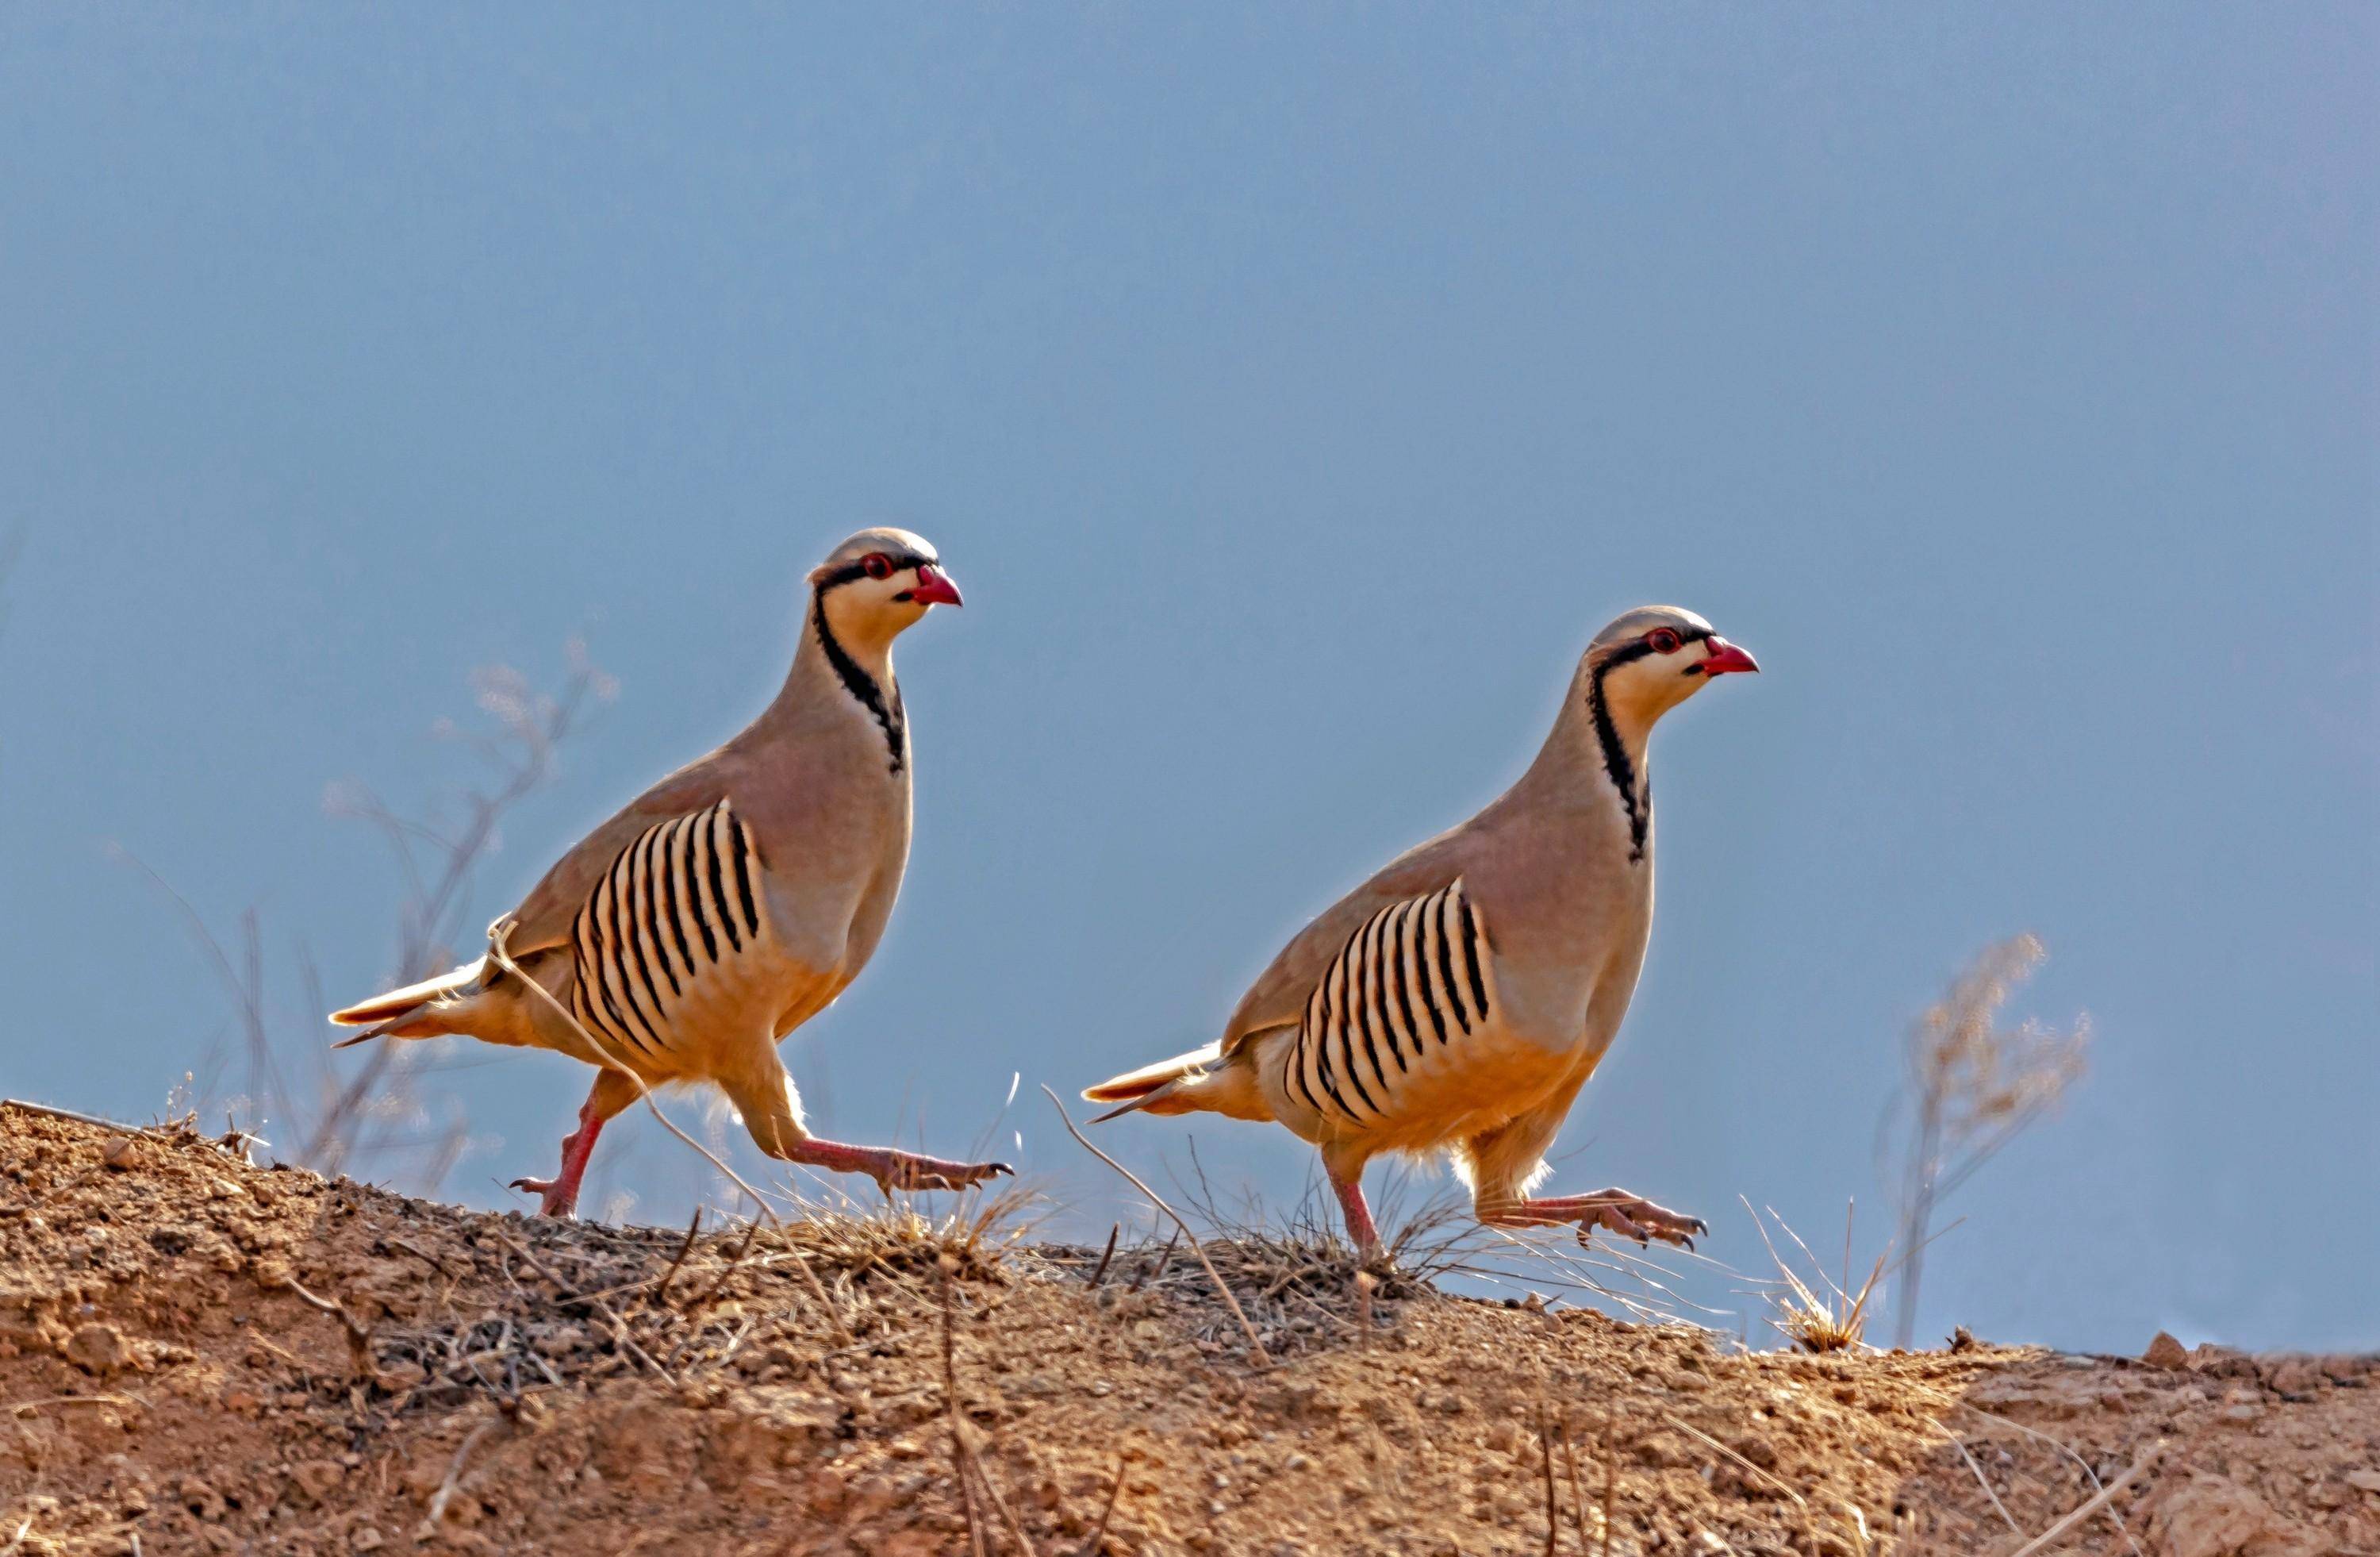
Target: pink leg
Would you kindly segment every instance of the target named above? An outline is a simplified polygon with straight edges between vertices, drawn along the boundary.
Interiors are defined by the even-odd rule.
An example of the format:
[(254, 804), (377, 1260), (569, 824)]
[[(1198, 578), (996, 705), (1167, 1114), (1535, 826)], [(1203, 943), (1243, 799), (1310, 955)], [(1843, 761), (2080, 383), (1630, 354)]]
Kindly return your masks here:
[(1346, 1174), (1325, 1167), (1331, 1187), (1340, 1202), (1348, 1235), (1357, 1247), (1359, 1257), (1365, 1263), (1371, 1263), (1384, 1253), (1383, 1247), (1362, 1190), (1360, 1167)]
[(513, 1181), (512, 1187), (542, 1196), (541, 1215), (566, 1216), (574, 1214), (581, 1182), (603, 1125), (636, 1096), (632, 1084), (615, 1072), (602, 1070), (579, 1113), (579, 1128), (562, 1141), (562, 1162), (557, 1178), (547, 1180), (523, 1177)]
[(836, 1171), (867, 1174), (885, 1190), (960, 1190), (1014, 1172), (1007, 1163), (996, 1162), (971, 1164), (941, 1160), (889, 1149), (853, 1146), (811, 1137), (781, 1146), (771, 1153), (784, 1160)]
[(1693, 1235), (1707, 1235), (1707, 1225), (1698, 1218), (1677, 1213), (1616, 1187), (1590, 1195), (1520, 1200), (1499, 1209), (1481, 1208), (1480, 1220), (1495, 1225), (1520, 1226), (1577, 1222), (1582, 1243), (1598, 1226), (1644, 1245), (1653, 1237), (1693, 1250)]

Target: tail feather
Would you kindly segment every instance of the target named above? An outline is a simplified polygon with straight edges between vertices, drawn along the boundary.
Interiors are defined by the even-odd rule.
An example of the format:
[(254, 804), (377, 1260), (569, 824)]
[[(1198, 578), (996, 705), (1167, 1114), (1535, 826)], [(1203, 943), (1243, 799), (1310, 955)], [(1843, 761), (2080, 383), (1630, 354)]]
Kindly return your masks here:
[(1159, 1105), (1172, 1099), (1182, 1084), (1196, 1079), (1221, 1059), (1220, 1045), (1210, 1044), (1196, 1051), (1133, 1071), (1086, 1089), (1082, 1095), (1088, 1101), (1119, 1103), (1123, 1105), (1094, 1117), (1093, 1124)]
[(424, 1006), (475, 991), (480, 987), (488, 967), (484, 958), (424, 981), (395, 990), (331, 1014), (329, 1019), (337, 1025), (372, 1027), (376, 1030), (343, 1040), (341, 1046), (364, 1041), (387, 1030)]

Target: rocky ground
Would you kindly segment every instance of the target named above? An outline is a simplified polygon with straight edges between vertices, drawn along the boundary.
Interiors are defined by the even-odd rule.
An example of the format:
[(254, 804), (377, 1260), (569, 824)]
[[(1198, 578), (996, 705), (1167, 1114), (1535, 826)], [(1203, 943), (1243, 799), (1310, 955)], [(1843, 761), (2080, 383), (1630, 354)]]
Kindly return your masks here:
[(964, 1224), (892, 1215), (700, 1233), (557, 1223), (461, 1211), (247, 1160), (187, 1130), (130, 1131), (0, 1107), (0, 1553), (354, 1552), (412, 1549), (561, 1553), (1921, 1553), (2091, 1551), (2201, 1557), (2380, 1552), (2380, 1363), (2370, 1357), (2260, 1357), (2160, 1344), (2140, 1361), (1974, 1344), (1932, 1353), (1759, 1354), (1686, 1325), (1625, 1325), (1586, 1309), (1482, 1303), (1399, 1281), (1367, 1291), (1340, 1253), (1282, 1241), (1207, 1241), (1237, 1316), (1188, 1246), (1113, 1252), (1026, 1245), (996, 1205)]

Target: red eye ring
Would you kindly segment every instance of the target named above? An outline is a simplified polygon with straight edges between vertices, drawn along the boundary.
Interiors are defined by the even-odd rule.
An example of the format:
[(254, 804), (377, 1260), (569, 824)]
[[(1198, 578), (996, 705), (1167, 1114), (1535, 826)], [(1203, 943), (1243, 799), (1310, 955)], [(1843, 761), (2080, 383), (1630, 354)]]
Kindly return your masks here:
[(1665, 655), (1677, 651), (1682, 646), (1682, 639), (1675, 630), (1666, 627), (1657, 627), (1646, 634), (1644, 640), (1647, 646), (1655, 651)]
[(888, 579), (893, 572), (892, 561), (885, 554), (879, 553), (867, 554), (862, 560), (862, 568), (868, 578), (879, 580)]

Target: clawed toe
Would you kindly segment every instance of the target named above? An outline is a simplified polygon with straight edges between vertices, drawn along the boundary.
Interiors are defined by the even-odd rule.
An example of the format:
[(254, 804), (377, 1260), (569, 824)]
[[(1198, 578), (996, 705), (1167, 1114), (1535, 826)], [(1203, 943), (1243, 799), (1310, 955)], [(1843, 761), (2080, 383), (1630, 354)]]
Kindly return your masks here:
[(576, 1193), (565, 1197), (561, 1181), (522, 1177), (512, 1181), (510, 1188), (540, 1197), (540, 1214), (551, 1217), (568, 1216), (575, 1210)]
[(932, 1164), (912, 1161), (901, 1162), (879, 1181), (887, 1190), (929, 1191), (962, 1191), (1000, 1176), (1013, 1176), (1014, 1169), (1002, 1162), (978, 1164)]
[(1588, 1242), (1592, 1231), (1598, 1226), (1646, 1247), (1656, 1239), (1693, 1253), (1694, 1236), (1708, 1235), (1707, 1225), (1699, 1218), (1675, 1213), (1648, 1201), (1633, 1199), (1608, 1201), (1596, 1207), (1591, 1214), (1580, 1222), (1579, 1237), (1582, 1244)]

